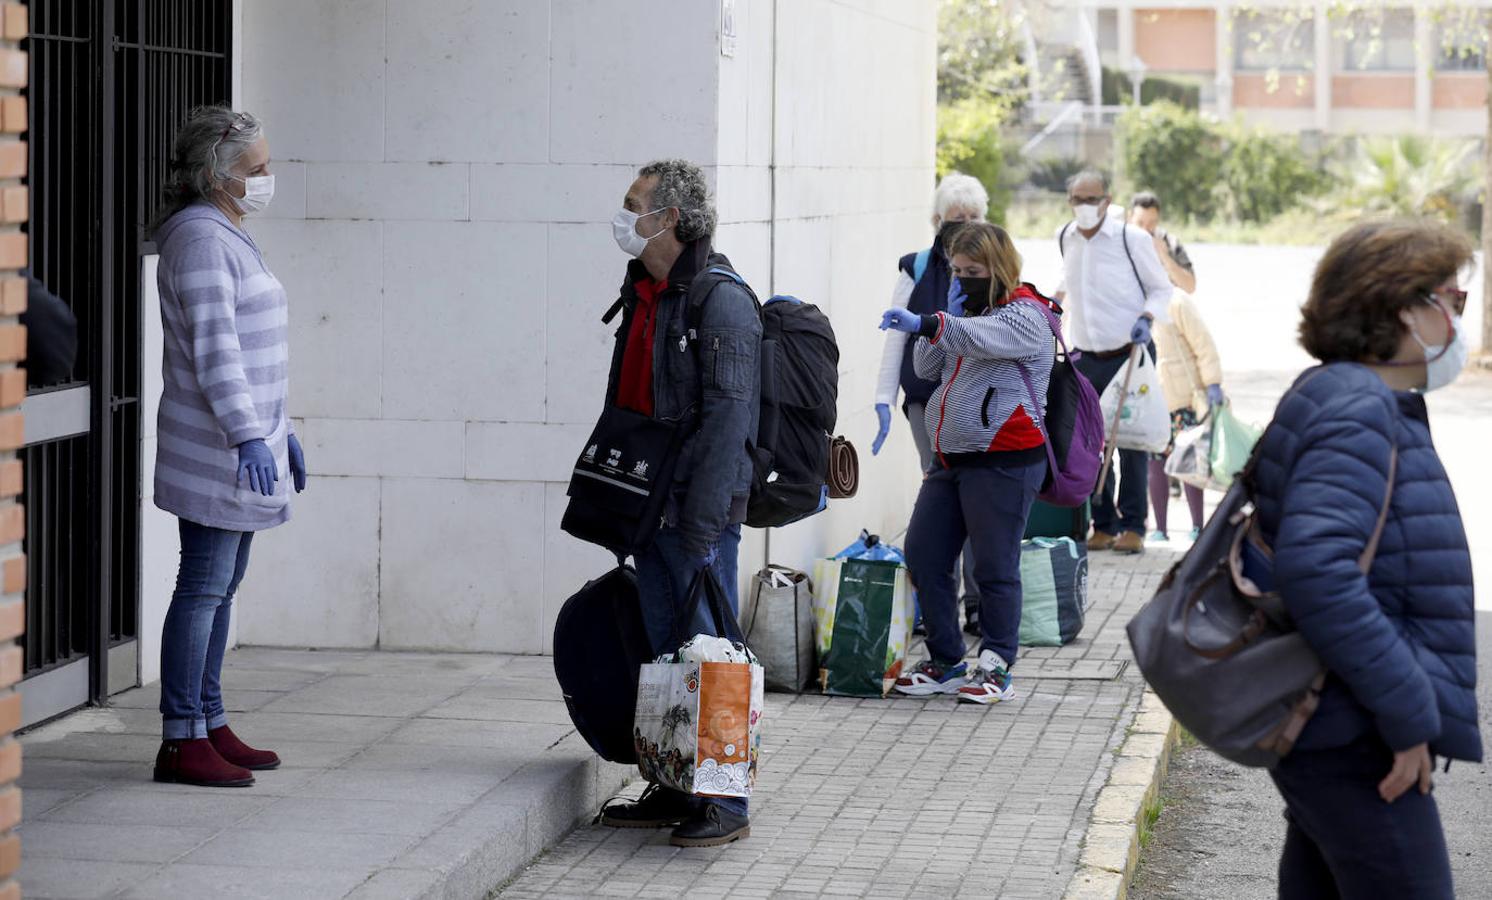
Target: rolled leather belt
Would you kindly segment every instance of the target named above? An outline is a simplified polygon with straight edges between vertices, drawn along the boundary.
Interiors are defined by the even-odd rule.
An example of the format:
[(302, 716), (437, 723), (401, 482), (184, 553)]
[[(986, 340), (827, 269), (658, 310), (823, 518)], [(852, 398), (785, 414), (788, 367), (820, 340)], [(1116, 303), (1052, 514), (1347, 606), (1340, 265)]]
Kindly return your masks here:
[(842, 499), (854, 497), (858, 489), (859, 474), (858, 457), (854, 447), (844, 436), (836, 436), (831, 440), (827, 478), (830, 499)]

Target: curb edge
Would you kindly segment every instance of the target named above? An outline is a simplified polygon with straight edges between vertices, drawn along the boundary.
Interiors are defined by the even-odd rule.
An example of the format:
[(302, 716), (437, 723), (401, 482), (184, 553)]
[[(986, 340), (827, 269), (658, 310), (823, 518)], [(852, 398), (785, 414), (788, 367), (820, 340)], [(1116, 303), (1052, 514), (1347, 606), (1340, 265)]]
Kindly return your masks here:
[(1119, 750), (1108, 781), (1098, 793), (1088, 822), (1083, 848), (1076, 868), (1063, 893), (1064, 900), (1125, 900), (1139, 860), (1141, 818), (1157, 795), (1168, 770), (1171, 752), (1179, 741), (1180, 727), (1155, 694), (1146, 688), (1133, 724)]

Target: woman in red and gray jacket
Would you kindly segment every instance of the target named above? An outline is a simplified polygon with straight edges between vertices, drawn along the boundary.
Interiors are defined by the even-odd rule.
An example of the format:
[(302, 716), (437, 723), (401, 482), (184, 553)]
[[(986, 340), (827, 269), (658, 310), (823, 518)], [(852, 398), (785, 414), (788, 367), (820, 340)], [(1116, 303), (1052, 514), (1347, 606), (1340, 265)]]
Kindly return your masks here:
[[(1007, 233), (998, 226), (981, 223), (962, 226), (947, 242), (953, 279), (948, 311), (922, 317), (899, 308), (885, 312), (881, 327), (915, 335), (914, 362), (918, 376), (941, 381), (926, 408), (926, 425), (936, 459), (920, 490), (907, 537), (908, 569), (919, 591), (930, 656), (896, 682), (897, 691), (911, 695), (956, 694), (962, 702), (991, 703), (1014, 698), (1010, 670), (1015, 660), (1021, 612), (1020, 552), (1027, 516), (1048, 471), (1044, 437), (1036, 419), (1042, 414), (1055, 351), (1054, 337), (1040, 305), (1053, 305), (1020, 279), (1021, 259)], [(981, 643), (977, 667), (969, 673), (956, 607), (954, 565), (966, 538), (972, 543), (980, 602)], [(1030, 377), (1031, 389), (1022, 378), (1022, 367)]]

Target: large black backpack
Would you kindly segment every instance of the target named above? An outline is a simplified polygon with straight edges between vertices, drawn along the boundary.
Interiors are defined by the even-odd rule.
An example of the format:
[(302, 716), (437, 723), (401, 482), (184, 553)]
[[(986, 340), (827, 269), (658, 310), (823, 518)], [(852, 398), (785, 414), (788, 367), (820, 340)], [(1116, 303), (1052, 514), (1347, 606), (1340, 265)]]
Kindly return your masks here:
[(614, 763), (636, 764), (633, 729), (640, 666), (654, 658), (641, 610), (636, 572), (629, 566), (619, 566), (600, 578), (591, 581), (562, 605), (555, 624), (553, 665), (570, 715), (579, 733), (601, 757)]
[[(780, 527), (818, 513), (826, 507), (829, 495), (828, 478), (832, 433), (836, 424), (839, 353), (834, 331), (826, 315), (814, 305), (786, 295), (776, 295), (760, 308), (763, 330), (760, 352), (761, 400), (757, 440), (750, 447), (754, 470), (746, 524), (756, 528)], [(701, 273), (690, 287), (688, 317), (689, 327), (697, 333), (705, 301), (715, 286), (728, 280), (752, 292), (740, 275), (719, 265)]]

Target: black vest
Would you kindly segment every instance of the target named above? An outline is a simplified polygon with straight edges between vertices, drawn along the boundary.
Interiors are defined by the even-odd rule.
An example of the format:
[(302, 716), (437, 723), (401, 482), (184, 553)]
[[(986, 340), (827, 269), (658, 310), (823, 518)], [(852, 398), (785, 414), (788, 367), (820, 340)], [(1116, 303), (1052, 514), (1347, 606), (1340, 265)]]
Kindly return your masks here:
[[(917, 315), (931, 315), (946, 309), (947, 295), (951, 281), (950, 266), (940, 239), (935, 239), (928, 257), (927, 266), (920, 280), (916, 282), (907, 308)], [(914, 371), (913, 354), (916, 338), (906, 342), (903, 356), (900, 385), (905, 395), (904, 405), (914, 403), (926, 405), (939, 385), (939, 381), (919, 378)], [(915, 279), (915, 261), (918, 253), (902, 256), (898, 264), (900, 271)]]

